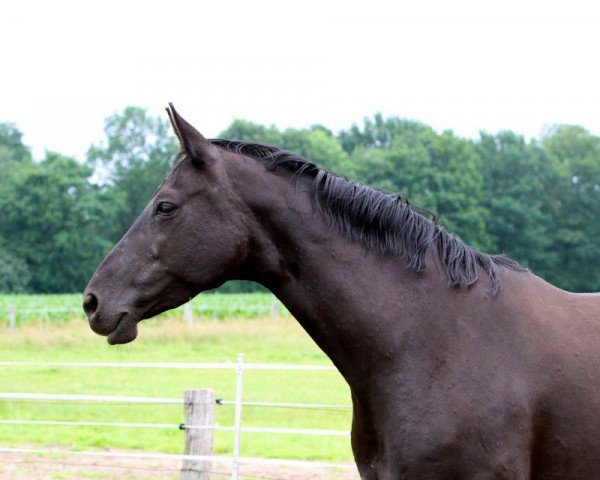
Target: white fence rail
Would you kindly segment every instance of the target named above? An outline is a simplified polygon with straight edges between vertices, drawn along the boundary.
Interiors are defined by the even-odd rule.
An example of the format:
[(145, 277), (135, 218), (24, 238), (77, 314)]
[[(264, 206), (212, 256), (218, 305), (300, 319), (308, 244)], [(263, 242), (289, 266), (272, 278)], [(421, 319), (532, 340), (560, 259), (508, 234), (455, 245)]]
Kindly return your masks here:
[[(162, 459), (172, 459), (184, 462), (208, 462), (231, 465), (231, 480), (239, 480), (239, 465), (257, 465), (308, 468), (328, 468), (350, 470), (355, 470), (354, 466), (336, 463), (282, 459), (268, 459), (246, 458), (241, 456), (241, 443), (242, 433), (262, 433), (288, 435), (311, 435), (348, 437), (351, 432), (343, 430), (265, 427), (242, 427), (242, 412), (244, 406), (272, 408), (285, 408), (338, 410), (352, 408), (348, 405), (270, 402), (243, 402), (243, 376), (245, 370), (324, 371), (336, 371), (334, 366), (244, 363), (243, 354), (239, 354), (236, 363), (127, 363), (105, 362), (0, 362), (0, 367), (14, 367), (110, 368), (183, 369), (233, 369), (236, 373), (236, 393), (234, 401), (218, 399), (214, 402), (218, 405), (231, 405), (235, 407), (234, 426), (223, 426), (216, 424), (205, 426), (181, 424), (58, 421), (38, 420), (0, 419), (0, 425), (87, 427), (168, 429), (228, 431), (234, 432), (233, 453), (231, 457), (208, 455), (178, 455), (158, 453), (108, 452), (31, 449), (27, 448), (0, 448), (0, 453), (14, 453), (47, 455), (51, 454), (108, 457)], [(5, 392), (0, 392), (0, 401), (40, 401), (151, 404), (183, 404), (183, 398), (168, 398), (78, 394), (60, 394)]]

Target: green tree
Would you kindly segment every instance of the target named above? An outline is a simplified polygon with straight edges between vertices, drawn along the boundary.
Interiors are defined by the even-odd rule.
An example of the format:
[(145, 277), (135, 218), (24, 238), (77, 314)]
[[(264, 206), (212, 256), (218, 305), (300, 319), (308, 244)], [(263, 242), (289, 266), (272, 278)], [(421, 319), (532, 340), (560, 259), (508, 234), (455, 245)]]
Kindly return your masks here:
[(15, 171), (21, 166), (32, 162), (30, 150), (22, 143), (22, 134), (13, 123), (0, 123), (0, 170), (2, 173), (0, 176), (0, 185), (4, 183), (9, 183)]
[(237, 119), (232, 122), (232, 124), (220, 133), (218, 137), (229, 140), (233, 140), (264, 143), (282, 147), (283, 143), (281, 132), (273, 125), (268, 127), (245, 120)]
[(483, 176), (481, 170), (481, 160), (472, 142), (457, 137), (450, 131), (446, 131), (437, 136), (431, 148), (433, 175), (432, 189), (436, 202), (434, 209), (442, 216), (449, 230), (457, 234), (468, 243), (480, 249), (487, 251), (494, 250), (495, 246), (487, 230), (487, 224), (489, 220), (489, 213), (484, 204)]
[(343, 149), (350, 153), (360, 147), (367, 149), (372, 148), (386, 149), (390, 148), (395, 137), (400, 136), (415, 137), (427, 131), (432, 132), (434, 131), (428, 126), (419, 122), (393, 117), (384, 118), (380, 113), (376, 113), (372, 119), (367, 117), (363, 120), (363, 124), (362, 128), (354, 124), (350, 129), (341, 131), (338, 136)]
[(556, 257), (550, 249), (550, 216), (546, 207), (548, 199), (539, 192), (545, 192), (557, 173), (541, 147), (534, 141), (527, 143), (524, 138), (510, 131), (506, 131), (493, 135), (482, 133), (477, 148), (482, 160), (484, 179), (485, 198), (484, 205), (489, 211), (488, 232), (493, 237), (498, 251), (505, 253), (541, 275), (549, 277), (556, 262)]
[(3, 170), (7, 168), (13, 167), (18, 164), (31, 162), (31, 154), (29, 150), (22, 142), (22, 134), (18, 129), (14, 123), (0, 123), (0, 166)]
[(315, 126), (308, 129), (286, 129), (282, 134), (282, 142), (281, 147), (287, 150), (298, 154), (314, 162), (320, 166), (342, 174), (349, 174), (352, 170), (348, 154), (343, 150), (339, 141), (331, 132), (320, 126)]
[(598, 219), (600, 211), (600, 139), (579, 126), (558, 126), (550, 130), (543, 140), (543, 145), (551, 161), (555, 162), (558, 173), (553, 183), (545, 190), (547, 211), (551, 218), (551, 225), (553, 234), (551, 248), (559, 258), (551, 276), (561, 287), (576, 291), (585, 291), (600, 290), (600, 241), (600, 223)]
[(26, 264), (24, 261), (10, 254), (5, 250), (0, 247), (0, 293), (23, 293), (27, 292), (27, 288), (31, 276)]
[(357, 145), (352, 152), (351, 157), (357, 179), (366, 184), (392, 192), (398, 192), (415, 204), (432, 209), (437, 205), (431, 188), (432, 184), (432, 162), (430, 151), (435, 140), (435, 132), (427, 126), (415, 131), (400, 133), (391, 132), (392, 138), (386, 146), (380, 146), (376, 143), (369, 142), (364, 145)]
[(308, 129), (287, 129), (281, 132), (274, 126), (267, 127), (244, 120), (235, 120), (232, 125), (220, 133), (220, 138), (270, 144), (297, 154), (311, 160), (321, 166), (338, 172), (348, 174), (352, 170), (348, 154), (342, 148), (338, 138), (333, 135), (331, 131), (320, 125), (316, 125)]
[(115, 241), (121, 237), (141, 212), (172, 167), (172, 161), (178, 149), (178, 145), (171, 131), (171, 127), (168, 121), (160, 117), (151, 117), (144, 108), (129, 106), (123, 112), (108, 117), (105, 122), (105, 131), (106, 139), (98, 145), (92, 145), (88, 151), (87, 157), (88, 163), (94, 167), (97, 180), (106, 186), (106, 190), (113, 199), (113, 217), (108, 237)]
[(483, 204), (483, 178), (481, 170), (481, 160), (472, 142), (456, 137), (450, 130), (438, 135), (431, 127), (415, 122), (403, 120), (394, 117), (386, 119), (377, 114), (373, 119), (365, 119), (363, 130), (355, 126), (348, 131), (339, 133), (342, 143), (351, 154), (351, 162), (360, 181), (388, 191), (400, 193), (414, 203), (441, 216), (447, 229), (474, 246), (487, 250), (494, 249), (493, 240), (487, 232), (488, 213)]
[(3, 213), (3, 219), (0, 223), (0, 233), (1, 245), (8, 255), (25, 263), (31, 275), (26, 289), (37, 292), (75, 292), (83, 289), (97, 265), (112, 245), (104, 237), (103, 209), (98, 200), (97, 189), (88, 182), (92, 169), (70, 158), (49, 152), (42, 162), (22, 166), (12, 177), (11, 182), (0, 186), (0, 209)]

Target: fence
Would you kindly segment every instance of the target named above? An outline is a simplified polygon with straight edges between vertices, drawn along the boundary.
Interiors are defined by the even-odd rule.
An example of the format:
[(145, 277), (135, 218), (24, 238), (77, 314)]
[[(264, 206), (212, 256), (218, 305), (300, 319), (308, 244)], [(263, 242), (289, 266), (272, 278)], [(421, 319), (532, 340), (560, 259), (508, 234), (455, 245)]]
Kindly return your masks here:
[[(181, 480), (204, 480), (209, 478), (210, 464), (215, 463), (229, 465), (232, 480), (238, 480), (240, 476), (240, 465), (251, 465), (284, 466), (298, 468), (328, 468), (354, 471), (354, 467), (347, 464), (283, 459), (249, 458), (241, 456), (242, 432), (295, 435), (349, 436), (349, 431), (337, 430), (266, 427), (242, 427), (242, 414), (244, 406), (272, 408), (315, 409), (350, 409), (348, 405), (264, 402), (243, 402), (244, 370), (284, 370), (335, 371), (334, 366), (267, 364), (245, 363), (243, 354), (239, 354), (236, 363), (146, 363), (80, 362), (0, 362), (0, 367), (64, 367), (87, 368), (206, 369), (234, 369), (236, 374), (235, 400), (215, 399), (212, 390), (187, 390), (184, 394), (184, 399), (169, 398), (90, 395), (26, 393), (0, 392), (0, 400), (11, 401), (53, 400), (58, 401), (152, 404), (183, 404), (185, 409), (185, 420), (180, 424), (88, 422), (69, 422), (61, 421), (0, 419), (0, 425), (29, 425), (125, 428), (179, 429), (185, 431), (185, 449), (183, 455), (159, 453), (52, 450), (25, 448), (0, 448), (0, 453), (49, 454), (146, 459), (162, 459), (182, 461)], [(215, 456), (212, 451), (212, 433), (219, 430), (233, 432), (233, 454), (229, 457)], [(234, 405), (234, 426), (221, 426), (214, 423), (213, 412), (215, 405)]]

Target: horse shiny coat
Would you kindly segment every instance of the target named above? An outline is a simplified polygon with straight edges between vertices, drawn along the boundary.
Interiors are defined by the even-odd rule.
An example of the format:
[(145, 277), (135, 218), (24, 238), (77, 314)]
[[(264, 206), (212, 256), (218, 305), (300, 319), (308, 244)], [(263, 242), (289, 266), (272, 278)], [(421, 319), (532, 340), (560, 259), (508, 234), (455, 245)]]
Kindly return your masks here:
[(353, 403), (352, 447), (361, 477), (366, 480), (430, 479), (600, 479), (600, 295), (565, 293), (505, 257), (480, 253), (443, 230), (400, 196), (360, 185), (323, 170), (304, 158), (265, 145), (206, 139), (170, 106), (168, 112), (181, 146), (178, 163), (137, 220), (96, 271), (84, 293), (84, 306), (91, 328), (114, 344), (135, 340), (138, 322), (181, 304), (204, 290), (215, 288), (231, 278), (259, 281), (276, 295), (335, 364), (350, 386)]

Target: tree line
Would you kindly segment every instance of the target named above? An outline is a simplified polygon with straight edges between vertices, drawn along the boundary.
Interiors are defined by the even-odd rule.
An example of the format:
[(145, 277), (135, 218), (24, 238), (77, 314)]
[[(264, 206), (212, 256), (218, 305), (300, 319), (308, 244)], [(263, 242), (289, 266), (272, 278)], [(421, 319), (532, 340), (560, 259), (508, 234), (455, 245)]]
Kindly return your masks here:
[[(528, 140), (514, 132), (481, 133), (478, 139), (461, 138), (449, 130), (439, 133), (425, 124), (396, 117), (375, 116), (336, 134), (320, 124), (304, 129), (281, 129), (236, 119), (219, 137), (271, 143), (309, 158), (321, 166), (374, 187), (402, 194), (413, 203), (439, 214), (444, 227), (478, 249), (489, 252), (504, 252), (557, 286), (574, 291), (600, 291), (600, 139), (578, 125), (560, 125), (547, 129), (541, 138)], [(129, 107), (105, 120), (105, 139), (89, 148), (84, 163), (56, 152), (46, 152), (44, 159), (34, 160), (17, 127), (9, 122), (0, 124), (0, 292), (80, 292), (100, 261), (131, 224), (168, 173), (178, 147), (167, 120), (149, 115), (144, 108)], [(238, 281), (223, 288), (242, 291), (256, 288)]]

